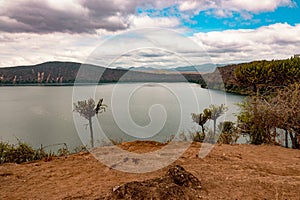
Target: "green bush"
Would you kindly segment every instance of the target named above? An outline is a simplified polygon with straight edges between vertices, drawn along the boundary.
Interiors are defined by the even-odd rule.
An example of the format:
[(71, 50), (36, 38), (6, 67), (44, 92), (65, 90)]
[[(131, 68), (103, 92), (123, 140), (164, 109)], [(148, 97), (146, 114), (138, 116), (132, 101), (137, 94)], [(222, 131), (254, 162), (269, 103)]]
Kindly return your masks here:
[(192, 134), (192, 141), (197, 142), (203, 142), (206, 136), (205, 133), (199, 132), (195, 132), (197, 133)]
[(16, 163), (21, 163), (31, 161), (38, 160), (51, 156), (52, 154), (47, 153), (42, 149), (38, 149), (36, 150), (27, 144), (23, 142), (19, 141), (17, 145), (7, 143), (5, 142), (0, 142), (0, 164), (11, 162)]
[(233, 122), (229, 121), (225, 121), (220, 123), (218, 128), (221, 130), (221, 133), (218, 139), (218, 143), (225, 144), (235, 144), (239, 137), (239, 133), (238, 135), (237, 131), (236, 127), (235, 127)]

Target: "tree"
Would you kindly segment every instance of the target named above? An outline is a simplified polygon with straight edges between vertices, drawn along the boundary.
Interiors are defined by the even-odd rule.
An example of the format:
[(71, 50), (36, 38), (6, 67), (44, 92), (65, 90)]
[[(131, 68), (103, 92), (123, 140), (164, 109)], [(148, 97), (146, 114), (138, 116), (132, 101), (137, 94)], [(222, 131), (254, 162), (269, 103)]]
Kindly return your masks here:
[(250, 63), (249, 63), (239, 66), (235, 71), (235, 77), (238, 83), (245, 86), (252, 86), (252, 89), (253, 93), (257, 93), (259, 89), (258, 85), (262, 84), (266, 84), (270, 82), (271, 81), (272, 73), (272, 69), (267, 61), (258, 61)]
[(219, 105), (221, 106), (215, 105), (210, 105), (209, 108), (210, 113), (210, 117), (209, 119), (213, 120), (213, 137), (215, 137), (216, 133), (216, 122), (219, 117), (225, 113), (228, 109), (224, 104)]
[[(228, 109), (224, 104), (219, 105), (221, 106), (215, 105), (210, 105), (209, 108), (204, 109), (203, 112), (203, 113), (198, 114), (192, 113), (192, 118), (194, 122), (201, 126), (202, 130), (202, 135), (206, 136), (205, 135), (205, 130), (204, 126), (206, 122), (210, 119), (211, 120), (213, 120), (214, 126), (212, 138), (214, 138), (216, 134), (216, 122), (219, 117), (225, 113)], [(198, 135), (199, 137), (201, 136), (199, 135)]]
[(277, 88), (273, 93), (266, 96), (262, 95), (250, 97), (243, 103), (241, 105), (240, 103), (241, 111), (238, 116), (238, 126), (241, 133), (249, 134), (250, 138), (250, 142), (254, 144), (270, 143), (274, 144), (278, 143), (277, 137), (281, 135), (285, 138), (285, 146), (287, 146), (288, 136), (290, 137), (292, 144), (292, 148), (300, 148), (299, 142), (300, 140), (300, 84), (296, 83), (283, 88)]
[(241, 133), (249, 136), (251, 144), (259, 145), (264, 143), (275, 144), (276, 142), (276, 132), (277, 122), (279, 118), (278, 113), (280, 112), (275, 111), (276, 108), (269, 103), (267, 98), (260, 96), (253, 96), (246, 99), (243, 103), (239, 104), (241, 110), (237, 117), (238, 119), (238, 127)]
[(298, 82), (300, 78), (300, 58), (294, 57), (286, 60), (258, 61), (251, 62), (249, 63), (239, 64), (234, 71), (235, 84), (237, 84), (240, 89), (247, 89), (252, 88), (252, 92), (248, 90), (246, 92), (247, 94), (251, 94), (263, 93), (267, 90), (271, 88), (272, 89), (279, 87), (283, 88), (283, 86), (287, 86), (294, 83)]
[(203, 113), (198, 114), (192, 113), (192, 117), (193, 121), (199, 125), (200, 127), (201, 125), (202, 133), (202, 138), (198, 132), (197, 131), (197, 136), (196, 136), (198, 141), (200, 141), (202, 140), (200, 139), (205, 137), (205, 128), (204, 126), (208, 120), (209, 118), (210, 120), (210, 110), (206, 108), (206, 109), (203, 110)]
[(300, 100), (299, 102), (300, 96), (300, 85), (299, 83), (295, 83), (288, 86), (283, 89), (277, 91), (276, 95), (270, 100), (270, 105), (275, 105), (273, 110), (277, 112), (278, 119), (277, 122), (277, 127), (278, 127), (285, 130), (289, 135), (292, 143), (292, 148), (296, 148), (295, 149), (299, 148), (300, 150)]
[(210, 110), (206, 108), (206, 109), (203, 110), (203, 113), (198, 114), (192, 113), (192, 117), (193, 121), (199, 125), (199, 127), (200, 125), (202, 129), (202, 133), (205, 134), (205, 128), (204, 126), (208, 120), (209, 118), (210, 120)]
[(94, 141), (93, 132), (92, 121), (92, 117), (93, 117), (99, 113), (105, 112), (107, 105), (103, 104), (103, 98), (99, 100), (98, 104), (96, 105), (94, 100), (91, 97), (90, 99), (81, 101), (77, 101), (79, 102), (73, 104), (74, 109), (73, 110), (74, 112), (78, 112), (80, 115), (81, 116), (85, 118), (89, 121), (90, 132), (91, 136), (91, 147), (94, 148)]

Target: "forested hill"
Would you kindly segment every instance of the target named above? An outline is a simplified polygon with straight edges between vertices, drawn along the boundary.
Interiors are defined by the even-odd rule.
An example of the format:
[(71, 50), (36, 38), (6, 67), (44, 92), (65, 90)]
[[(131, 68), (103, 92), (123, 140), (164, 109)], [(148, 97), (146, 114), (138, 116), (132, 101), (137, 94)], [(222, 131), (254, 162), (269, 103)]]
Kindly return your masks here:
[[(289, 59), (268, 61), (264, 60), (246, 63), (230, 65), (223, 67), (218, 67), (214, 73), (203, 75), (208, 84), (210, 88), (221, 89), (225, 88), (227, 92), (231, 92), (241, 94), (251, 94), (264, 93), (272, 90), (279, 87), (283, 87), (296, 82), (300, 82), (300, 58), (296, 57), (293, 57)], [(222, 79), (220, 79), (218, 74), (221, 74)]]
[[(107, 82), (119, 82), (117, 81), (129, 82), (183, 82), (187, 80), (191, 82), (204, 83), (200, 74), (161, 74), (133, 71), (122, 69), (114, 69), (106, 68), (99, 66), (91, 65), (81, 65), (81, 63), (69, 62), (47, 62), (42, 64), (27, 66), (10, 67), (4, 68), (0, 68), (0, 85), (14, 85), (37, 84), (41, 85), (54, 84), (70, 84), (74, 83), (75, 79), (82, 82), (93, 82), (96, 80), (101, 79), (98, 81), (103, 83)], [(77, 77), (77, 73), (81, 66), (83, 70), (80, 74), (84, 76)], [(99, 77), (95, 77), (95, 75), (100, 73), (104, 73)]]

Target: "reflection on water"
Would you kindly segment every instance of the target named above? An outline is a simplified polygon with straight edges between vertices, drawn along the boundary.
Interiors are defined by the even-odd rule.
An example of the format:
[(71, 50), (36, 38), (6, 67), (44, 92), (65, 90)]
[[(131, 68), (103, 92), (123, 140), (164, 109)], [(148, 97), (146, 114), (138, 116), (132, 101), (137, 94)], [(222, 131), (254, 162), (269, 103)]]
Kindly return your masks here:
[[(119, 84), (117, 90), (115, 84), (106, 84), (97, 86), (96, 95), (96, 99), (103, 97), (104, 103), (109, 106), (106, 112), (93, 119), (95, 136), (98, 143), (101, 143), (101, 137), (99, 124), (107, 136), (115, 140), (127, 140), (142, 139), (162, 141), (166, 140), (178, 130), (186, 132), (199, 129), (192, 121), (190, 113), (195, 112), (200, 112), (211, 103), (218, 104), (225, 103), (230, 108), (226, 115), (226, 119), (235, 120), (233, 113), (237, 112), (236, 103), (241, 101), (243, 97), (235, 95), (227, 94), (226, 99), (223, 93), (219, 91), (212, 91), (201, 89), (197, 84), (179, 83), (164, 83), (160, 84), (154, 83), (133, 83), (129, 84)], [(84, 125), (89, 122), (78, 116), (80, 123), (80, 138), (74, 125), (72, 107), (72, 95), (73, 87), (69, 86), (57, 87), (40, 87), (36, 86), (32, 87), (0, 87), (0, 108), (1, 112), (0, 119), (1, 128), (0, 137), (1, 140), (13, 143), (17, 142), (16, 138), (21, 139), (35, 147), (50, 145), (60, 143), (67, 143), (72, 149), (78, 146), (82, 145), (81, 138), (85, 144), (89, 137), (89, 129)], [(128, 99), (121, 98), (126, 96), (126, 91), (130, 91), (133, 88), (137, 88)], [(195, 92), (195, 97), (185, 94), (189, 87)], [(83, 88), (92, 86), (80, 86)]]

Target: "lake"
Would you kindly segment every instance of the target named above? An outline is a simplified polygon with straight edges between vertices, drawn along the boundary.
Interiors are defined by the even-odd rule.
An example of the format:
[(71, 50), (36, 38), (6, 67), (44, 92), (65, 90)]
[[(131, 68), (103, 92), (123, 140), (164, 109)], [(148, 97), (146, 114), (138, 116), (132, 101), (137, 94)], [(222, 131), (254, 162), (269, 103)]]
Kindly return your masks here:
[[(65, 143), (72, 149), (79, 146), (89, 144), (89, 129), (87, 126), (88, 121), (72, 111), (73, 102), (93, 97), (98, 101), (99, 98), (104, 98), (104, 103), (108, 106), (107, 111), (93, 118), (93, 126), (96, 144), (103, 145), (103, 133), (107, 137), (116, 141), (135, 140), (147, 140), (166, 141), (173, 135), (180, 132), (188, 133), (199, 129), (198, 125), (192, 122), (191, 113), (193, 112), (198, 113), (211, 104), (218, 104), (225, 103), (229, 109), (227, 113), (218, 120), (235, 120), (233, 113), (238, 113), (238, 108), (235, 104), (242, 101), (243, 97), (238, 95), (226, 94), (220, 91), (203, 89), (198, 84), (180, 83), (123, 83), (121, 84), (106, 84), (95, 86), (63, 86), (57, 87), (47, 86), (32, 86), (0, 87), (0, 108), (1, 112), (0, 119), (1, 129), (0, 140), (12, 143), (16, 143), (19, 139), (35, 147)], [(84, 91), (90, 91), (85, 94)], [(211, 127), (210, 123), (206, 124)]]

